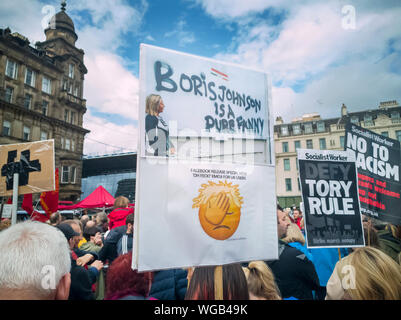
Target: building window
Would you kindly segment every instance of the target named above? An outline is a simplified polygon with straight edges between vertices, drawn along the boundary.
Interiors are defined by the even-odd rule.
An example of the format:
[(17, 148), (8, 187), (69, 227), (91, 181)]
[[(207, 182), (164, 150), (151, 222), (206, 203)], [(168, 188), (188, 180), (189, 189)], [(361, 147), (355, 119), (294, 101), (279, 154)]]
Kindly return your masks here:
[(298, 148), (301, 148), (301, 144), (300, 141), (294, 141), (294, 147), (296, 151)]
[(48, 94), (51, 94), (51, 80), (48, 78), (44, 76), (42, 78), (42, 91)]
[(24, 105), (25, 108), (27, 109), (31, 109), (32, 101), (32, 95), (28, 94), (25, 94)]
[(344, 148), (345, 142), (345, 136), (340, 136), (340, 144), (341, 148)]
[(290, 171), (290, 159), (284, 159), (284, 170), (286, 171)]
[(320, 150), (325, 150), (326, 148), (326, 139), (324, 138), (320, 138), (319, 140), (319, 144)]
[(74, 95), (75, 97), (79, 97), (79, 86), (75, 86), (74, 91)]
[(8, 121), (4, 120), (3, 123), (2, 134), (5, 136), (10, 136), (11, 134), (11, 123)]
[(69, 167), (67, 166), (62, 166), (62, 170), (61, 181), (63, 183), (68, 183), (69, 175)]
[(42, 140), (47, 140), (48, 139), (48, 135), (47, 132), (43, 131), (41, 131), (41, 132), (40, 140), (44, 141)]
[(287, 136), (288, 134), (288, 126), (281, 126), (281, 135), (283, 136)]
[(394, 112), (391, 112), (391, 119), (399, 119), (400, 117), (400, 113), (396, 111), (392, 111)]
[(17, 77), (18, 67), (17, 63), (11, 60), (7, 59), (6, 68), (6, 75), (11, 78), (16, 79)]
[(373, 120), (371, 115), (369, 114), (365, 114), (364, 119), (364, 124), (367, 126), (372, 126), (373, 124)]
[(72, 83), (68, 83), (68, 93), (71, 94), (73, 93), (73, 87)]
[(30, 140), (30, 131), (31, 131), (29, 127), (25, 126), (23, 128), (23, 140), (27, 140), (26, 141)]
[(69, 64), (69, 72), (68, 74), (69, 78), (73, 79), (74, 77), (74, 64)]
[(69, 118), (69, 110), (65, 109), (64, 116), (64, 121), (67, 122), (68, 122)]
[(291, 178), (287, 178), (285, 179), (286, 191), (292, 191), (292, 189)]
[(312, 124), (310, 123), (308, 123), (304, 125), (305, 134), (309, 134), (313, 133), (313, 131)]
[(396, 131), (396, 139), (401, 142), (401, 130), (397, 130), (399, 131)]
[(42, 105), (42, 113), (43, 115), (47, 115), (48, 113), (49, 102), (45, 100), (43, 100)]
[(13, 90), (15, 90), (11, 87), (7, 86), (5, 92), (5, 101), (9, 103), (12, 103), (13, 94)]
[(75, 143), (74, 139), (71, 139), (71, 151), (75, 151)]
[(322, 121), (321, 121), (317, 123), (317, 132), (324, 132), (325, 130), (325, 123)]
[(25, 77), (25, 84), (26, 84), (32, 87), (35, 87), (36, 78), (36, 74), (35, 73), (32, 69), (28, 68), (26, 68)]
[(64, 137), (61, 137), (61, 149), (64, 149)]
[(71, 178), (70, 183), (75, 184), (76, 182), (76, 167), (73, 167), (72, 165), (71, 170)]
[(75, 112), (71, 111), (71, 115), (70, 119), (71, 121), (70, 120), (71, 124), (75, 124)]
[(306, 139), (306, 145), (307, 149), (313, 149), (313, 140), (312, 139), (308, 139), (307, 141)]
[(282, 152), (285, 152), (283, 153), (288, 152), (289, 152), (288, 143), (289, 142), (283, 142), (282, 145)]
[(389, 135), (388, 131), (383, 131), (385, 132), (381, 132), (381, 135), (386, 136), (384, 137), (389, 137)]
[(359, 123), (359, 118), (356, 116), (352, 116), (350, 120), (352, 122), (350, 123), (357, 124)]
[(292, 126), (293, 128), (293, 134), (296, 135), (302, 134), (301, 133), (301, 129), (300, 124), (297, 124)]
[(66, 150), (70, 150), (70, 146), (71, 140), (68, 138), (66, 138), (65, 141), (65, 148)]

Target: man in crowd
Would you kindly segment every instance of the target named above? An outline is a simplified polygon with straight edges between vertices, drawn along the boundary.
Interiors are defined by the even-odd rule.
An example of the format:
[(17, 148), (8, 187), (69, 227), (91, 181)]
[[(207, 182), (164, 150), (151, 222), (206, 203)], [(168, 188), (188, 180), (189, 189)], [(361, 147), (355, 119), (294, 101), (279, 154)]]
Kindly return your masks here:
[(293, 297), (301, 300), (314, 299), (312, 291), (316, 291), (320, 286), (318, 277), (313, 263), (300, 251), (281, 241), (286, 235), (289, 224), (290, 224), (283, 209), (279, 206), (277, 206), (278, 232), (279, 242), (278, 251), (279, 259), (265, 262), (271, 269), (275, 277), (278, 286), (283, 298)]
[(129, 214), (126, 218), (126, 233), (118, 240), (117, 245), (117, 251), (118, 255), (121, 255), (127, 253), (132, 250), (133, 244), (133, 232), (134, 218), (134, 214)]
[(76, 247), (79, 240), (80, 234), (74, 230), (70, 224), (64, 222), (56, 226), (64, 235), (68, 242), (70, 250), (71, 256), (71, 287), (69, 296), (69, 300), (93, 300), (94, 297), (92, 289), (92, 285), (96, 282), (99, 271), (103, 268), (103, 264), (98, 260), (92, 263), (92, 265), (86, 268), (78, 264), (77, 260), (78, 258), (74, 250)]
[(54, 227), (44, 223), (31, 221), (26, 221), (14, 225), (7, 229), (0, 232), (0, 300), (6, 299), (9, 300), (34, 300), (51, 299), (64, 300), (68, 299), (70, 290), (71, 278), (70, 271), (71, 267), (71, 263), (69, 251), (69, 246), (64, 235)]

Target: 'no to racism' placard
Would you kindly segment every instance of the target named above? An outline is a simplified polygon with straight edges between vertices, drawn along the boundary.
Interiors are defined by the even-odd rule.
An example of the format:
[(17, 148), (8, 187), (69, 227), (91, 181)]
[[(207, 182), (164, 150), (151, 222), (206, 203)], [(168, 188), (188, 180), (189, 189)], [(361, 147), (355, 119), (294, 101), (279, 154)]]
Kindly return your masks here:
[(359, 185), (359, 196), (362, 214), (398, 225), (401, 225), (401, 200), (400, 195), (401, 191), (400, 174), (400, 142), (396, 140), (380, 135), (361, 127), (348, 123), (346, 127), (345, 149), (355, 154)]
[(305, 223), (307, 246), (309, 248), (324, 247), (357, 247), (364, 246), (364, 237), (358, 197), (358, 191), (357, 176), (354, 155), (343, 151), (325, 151), (319, 150), (297, 149), (298, 155), (300, 178), (305, 215)]

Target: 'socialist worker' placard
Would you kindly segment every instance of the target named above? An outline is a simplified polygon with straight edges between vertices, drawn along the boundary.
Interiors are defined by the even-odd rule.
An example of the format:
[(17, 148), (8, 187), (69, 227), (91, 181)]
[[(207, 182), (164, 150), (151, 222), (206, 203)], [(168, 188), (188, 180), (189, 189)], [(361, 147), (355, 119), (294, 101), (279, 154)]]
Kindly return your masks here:
[(400, 195), (401, 191), (400, 174), (401, 154), (399, 141), (383, 136), (348, 122), (346, 128), (345, 149), (355, 154), (359, 185), (359, 195), (361, 206), (361, 212), (366, 215), (397, 225), (401, 225), (401, 200)]
[(0, 168), (1, 172), (0, 179), (0, 196), (11, 196), (13, 193), (13, 185), (14, 173), (19, 173), (19, 182), (18, 195), (36, 193), (55, 190), (55, 186), (54, 171), (55, 171), (54, 154), (54, 140), (47, 140), (36, 142), (5, 145), (0, 145)]
[(357, 247), (364, 246), (364, 237), (359, 203), (357, 177), (355, 159), (352, 153), (348, 153), (344, 151), (328, 151), (301, 149), (297, 149), (298, 155), (300, 179), (305, 213), (305, 223), (307, 246), (309, 248), (326, 247)]

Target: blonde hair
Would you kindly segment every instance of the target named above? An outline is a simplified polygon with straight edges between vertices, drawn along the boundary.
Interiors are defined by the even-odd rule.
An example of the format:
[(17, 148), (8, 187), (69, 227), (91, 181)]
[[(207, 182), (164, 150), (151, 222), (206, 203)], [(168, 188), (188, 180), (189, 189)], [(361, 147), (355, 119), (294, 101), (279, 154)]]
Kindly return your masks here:
[(245, 275), (247, 279), (248, 287), (249, 292), (255, 296), (267, 299), (268, 300), (281, 300), (280, 292), (276, 284), (274, 276), (270, 268), (262, 261), (253, 261), (248, 264), (248, 267), (243, 268)]
[(162, 99), (160, 95), (150, 94), (146, 99), (146, 105), (145, 112), (153, 116), (158, 116), (159, 114), (159, 108), (160, 102)]
[(120, 208), (125, 208), (127, 207), (129, 203), (129, 199), (123, 196), (120, 196), (116, 198), (114, 202), (114, 207), (115, 209)]
[(393, 259), (378, 249), (371, 247), (358, 248), (354, 253), (353, 252), (351, 263), (355, 270), (355, 289), (348, 289), (347, 292), (350, 297), (354, 300), (401, 300), (401, 267)]
[(302, 233), (297, 224), (291, 223), (288, 227), (286, 237), (281, 240), (287, 243), (296, 242), (302, 243), (300, 244), (304, 245), (305, 243), (305, 239)]

